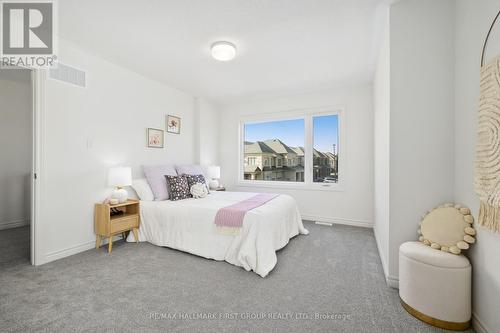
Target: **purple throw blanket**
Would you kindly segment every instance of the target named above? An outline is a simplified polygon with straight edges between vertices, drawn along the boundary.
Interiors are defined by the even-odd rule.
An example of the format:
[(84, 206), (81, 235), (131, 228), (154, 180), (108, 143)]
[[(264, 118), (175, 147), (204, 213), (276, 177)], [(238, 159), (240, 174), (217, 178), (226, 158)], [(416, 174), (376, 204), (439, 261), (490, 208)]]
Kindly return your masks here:
[(242, 227), (244, 218), (247, 212), (264, 204), (278, 196), (278, 194), (272, 194), (262, 193), (254, 196), (248, 199), (244, 200), (232, 205), (219, 209), (216, 215), (214, 223), (218, 226), (222, 227), (226, 227), (237, 228)]

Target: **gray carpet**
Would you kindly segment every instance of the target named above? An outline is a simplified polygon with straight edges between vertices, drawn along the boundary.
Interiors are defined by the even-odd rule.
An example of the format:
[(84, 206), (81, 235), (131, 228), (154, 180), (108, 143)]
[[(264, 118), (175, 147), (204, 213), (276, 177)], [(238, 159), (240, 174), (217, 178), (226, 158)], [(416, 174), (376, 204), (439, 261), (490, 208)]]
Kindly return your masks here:
[(22, 227), (14, 228), (10, 229), (0, 230), (0, 268), (6, 264), (12, 264), (29, 263), (30, 259), (30, 226), (24, 226)]
[[(89, 251), (35, 268), (24, 262), (0, 266), (0, 332), (42, 331), (47, 332), (135, 332), (139, 331), (148, 332), (306, 332), (436, 332), (440, 331), (418, 321), (406, 313), (400, 306), (397, 291), (386, 286), (372, 230), (343, 226), (328, 227), (305, 223), (311, 235), (295, 237), (278, 255), (278, 264), (268, 277), (264, 278), (224, 262), (208, 260), (181, 252), (144, 243), (139, 244), (116, 242), (111, 256), (103, 249)], [(228, 319), (216, 318), (220, 313)], [(318, 319), (315, 313), (324, 317)]]

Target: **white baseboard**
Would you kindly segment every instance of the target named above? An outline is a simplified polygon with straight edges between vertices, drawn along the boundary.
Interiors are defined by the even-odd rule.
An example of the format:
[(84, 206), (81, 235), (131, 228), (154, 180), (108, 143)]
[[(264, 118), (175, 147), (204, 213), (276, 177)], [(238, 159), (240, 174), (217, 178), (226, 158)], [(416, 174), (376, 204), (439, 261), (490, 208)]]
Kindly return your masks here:
[(376, 228), (372, 228), (374, 229), (374, 234), (378, 251), (380, 259), (381, 259), (383, 270), (386, 282), (388, 286), (395, 289), (399, 289), (399, 277), (397, 276), (389, 275), (387, 260), (383, 254), (381, 250), (380, 238), (378, 236)]
[(475, 332), (480, 333), (485, 333), (492, 332), (492, 331), (488, 329), (482, 320), (480, 320), (480, 319), (474, 311), (472, 314), (472, 326)]
[(75, 246), (55, 251), (47, 253), (46, 252), (45, 258), (42, 259), (43, 262), (41, 264), (47, 263), (56, 260), (69, 256), (85, 251), (91, 249), (95, 247), (95, 241), (91, 241), (89, 242), (83, 243)]
[[(40, 264), (44, 264), (56, 260), (69, 256), (91, 249), (95, 247), (95, 241), (90, 241), (75, 246), (59, 250), (46, 253)], [(301, 215), (304, 220), (318, 221), (337, 224), (341, 224), (361, 227), (372, 228), (372, 224), (366, 221), (355, 220), (340, 218), (328, 218), (319, 216), (305, 215)], [(107, 241), (103, 240), (103, 245), (107, 243)]]
[(377, 233), (377, 229), (375, 228), (373, 228), (375, 240), (376, 242), (377, 248), (382, 265), (384, 276), (388, 285), (389, 285), (389, 276), (388, 269), (387, 258), (384, 256), (382, 251), (380, 250), (382, 249), (379, 238)]
[[(82, 252), (95, 248), (95, 240), (91, 240), (93, 241), (86, 242), (79, 245), (47, 253), (40, 264), (43, 264), (60, 259)], [(108, 244), (108, 239), (102, 239), (101, 246)], [(120, 235), (114, 235), (114, 241), (122, 239)]]
[(28, 219), (15, 219), (17, 220), (13, 220), (0, 222), (0, 230), (8, 229), (13, 228), (25, 226), (30, 224), (30, 220)]
[(388, 286), (395, 289), (399, 289), (399, 279), (398, 277), (389, 275), (390, 276), (386, 277), (386, 281)]
[(302, 214), (302, 218), (303, 220), (323, 222), (327, 223), (347, 225), (360, 227), (371, 228), (374, 226), (371, 222), (359, 220), (350, 219), (334, 217), (327, 217), (314, 215)]

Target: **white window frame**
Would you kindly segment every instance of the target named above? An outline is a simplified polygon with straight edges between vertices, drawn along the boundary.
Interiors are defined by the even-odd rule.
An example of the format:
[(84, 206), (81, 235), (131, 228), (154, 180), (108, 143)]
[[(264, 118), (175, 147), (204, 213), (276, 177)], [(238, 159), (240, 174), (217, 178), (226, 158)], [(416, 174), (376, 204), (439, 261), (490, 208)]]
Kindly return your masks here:
[[(347, 166), (345, 150), (346, 145), (345, 134), (345, 107), (340, 107), (329, 106), (325, 107), (313, 108), (296, 110), (275, 112), (257, 115), (241, 117), (239, 124), (239, 132), (238, 174), (238, 186), (247, 187), (281, 188), (286, 189), (308, 190), (331, 191), (344, 191), (345, 185), (346, 166)], [(245, 136), (244, 129), (246, 124), (291, 120), (296, 120), (298, 119), (304, 119), (304, 131), (305, 135), (304, 142), (304, 182), (273, 181), (267, 180), (244, 180), (244, 144)], [(337, 183), (314, 183), (313, 180), (313, 117), (316, 116), (326, 116), (329, 115), (338, 115), (338, 144), (337, 149), (339, 168)]]

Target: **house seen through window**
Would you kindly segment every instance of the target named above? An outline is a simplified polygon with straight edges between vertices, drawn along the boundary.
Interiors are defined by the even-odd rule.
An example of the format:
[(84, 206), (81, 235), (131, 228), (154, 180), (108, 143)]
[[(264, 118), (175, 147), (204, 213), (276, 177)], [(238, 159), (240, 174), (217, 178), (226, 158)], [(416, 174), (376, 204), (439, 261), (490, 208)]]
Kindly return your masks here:
[(338, 180), (338, 115), (326, 115), (324, 116), (314, 116), (313, 119), (313, 181), (315, 182), (336, 183)]
[[(271, 181), (311, 183), (337, 183), (338, 177), (339, 123), (337, 114), (327, 115), (310, 116), (312, 127), (306, 134), (305, 117), (297, 119), (247, 123), (243, 124), (244, 137), (243, 180), (262, 181)], [(310, 137), (313, 144), (309, 150), (305, 145), (305, 137)], [(312, 163), (311, 173), (305, 172), (307, 163)], [(308, 160), (306, 154), (311, 154), (312, 158)]]

